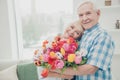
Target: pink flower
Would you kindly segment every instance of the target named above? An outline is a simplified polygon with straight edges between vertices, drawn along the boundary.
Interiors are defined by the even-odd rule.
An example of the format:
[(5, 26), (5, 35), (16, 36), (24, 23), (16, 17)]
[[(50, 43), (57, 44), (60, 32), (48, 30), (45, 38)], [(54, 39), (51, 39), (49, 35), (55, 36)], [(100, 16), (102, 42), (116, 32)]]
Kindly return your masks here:
[(63, 46), (62, 46), (67, 53), (74, 53), (75, 52), (77, 48), (76, 44), (72, 44), (64, 43)]
[(64, 43), (62, 47), (63, 47), (65, 51), (69, 51), (69, 46), (71, 46), (67, 43)]
[(76, 46), (71, 44), (69, 47), (69, 51), (68, 52), (70, 53), (74, 53), (76, 50), (77, 49)]
[(64, 62), (61, 60), (56, 60), (55, 63), (55, 67), (59, 69), (63, 68), (64, 66)]
[(43, 54), (43, 60), (44, 62), (48, 62), (49, 58), (49, 55), (47, 54)]
[(80, 64), (82, 60), (82, 57), (80, 56), (76, 56), (75, 58), (75, 62), (76, 64)]

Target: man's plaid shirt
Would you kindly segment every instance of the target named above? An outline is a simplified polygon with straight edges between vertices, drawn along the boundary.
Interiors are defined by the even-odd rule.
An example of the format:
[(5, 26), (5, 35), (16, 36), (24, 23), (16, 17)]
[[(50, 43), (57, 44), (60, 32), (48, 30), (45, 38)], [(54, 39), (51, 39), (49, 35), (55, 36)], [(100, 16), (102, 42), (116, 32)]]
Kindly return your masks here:
[(104, 30), (99, 27), (99, 24), (96, 24), (96, 25), (92, 27), (92, 28), (85, 31), (81, 39), (80, 44), (80, 50), (82, 50), (86, 52), (85, 55), (86, 58), (87, 56), (88, 60), (86, 64), (89, 64), (95, 66), (99, 68), (96, 72), (95, 74), (89, 75), (80, 76), (76, 76), (76, 80), (112, 80), (111, 73), (111, 60), (113, 55), (114, 49), (114, 43), (109, 35)]

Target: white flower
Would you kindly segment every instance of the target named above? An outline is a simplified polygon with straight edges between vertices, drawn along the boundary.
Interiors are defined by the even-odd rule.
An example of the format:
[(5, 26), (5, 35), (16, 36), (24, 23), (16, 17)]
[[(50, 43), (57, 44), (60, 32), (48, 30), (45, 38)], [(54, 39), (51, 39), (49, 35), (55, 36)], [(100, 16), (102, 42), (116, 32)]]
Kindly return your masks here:
[(58, 58), (58, 59), (62, 59), (63, 57), (61, 53), (60, 52), (56, 52), (56, 54)]

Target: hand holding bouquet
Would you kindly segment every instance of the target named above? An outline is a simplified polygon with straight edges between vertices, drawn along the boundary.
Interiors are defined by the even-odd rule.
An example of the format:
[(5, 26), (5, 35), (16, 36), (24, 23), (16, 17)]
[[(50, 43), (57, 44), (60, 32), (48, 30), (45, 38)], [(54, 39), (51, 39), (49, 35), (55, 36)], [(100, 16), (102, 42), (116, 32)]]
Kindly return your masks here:
[(60, 37), (56, 37), (52, 42), (46, 41), (48, 40), (43, 41), (42, 48), (39, 49), (34, 52), (34, 62), (36, 66), (40, 66), (44, 67), (44, 69), (41, 74), (44, 78), (48, 76), (49, 70), (53, 69), (52, 70), (60, 69), (62, 73), (67, 67), (72, 67), (73, 69), (77, 69), (77, 66), (79, 66), (86, 63), (87, 59), (81, 55), (83, 54), (81, 53), (77, 50), (78, 48), (78, 42), (74, 39), (70, 37), (67, 39), (62, 40)]

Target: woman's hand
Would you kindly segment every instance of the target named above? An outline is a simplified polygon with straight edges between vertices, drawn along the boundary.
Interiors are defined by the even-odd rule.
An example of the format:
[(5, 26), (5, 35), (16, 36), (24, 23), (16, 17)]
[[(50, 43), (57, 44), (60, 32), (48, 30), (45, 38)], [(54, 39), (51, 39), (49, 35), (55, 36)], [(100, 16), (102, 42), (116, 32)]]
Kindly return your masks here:
[(66, 75), (59, 73), (49, 71), (48, 76), (49, 77), (53, 77), (66, 79), (70, 79), (70, 80), (74, 77), (71, 75)]

